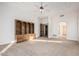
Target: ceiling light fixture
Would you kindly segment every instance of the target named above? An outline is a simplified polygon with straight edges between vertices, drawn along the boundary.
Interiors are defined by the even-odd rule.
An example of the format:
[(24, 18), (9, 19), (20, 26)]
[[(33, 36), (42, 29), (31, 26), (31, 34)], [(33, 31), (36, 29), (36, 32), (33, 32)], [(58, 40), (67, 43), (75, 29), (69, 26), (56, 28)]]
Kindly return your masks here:
[(64, 17), (64, 14), (63, 14), (61, 15), (60, 16), (60, 17)]
[(41, 1), (40, 12), (42, 13), (44, 9), (43, 4)]

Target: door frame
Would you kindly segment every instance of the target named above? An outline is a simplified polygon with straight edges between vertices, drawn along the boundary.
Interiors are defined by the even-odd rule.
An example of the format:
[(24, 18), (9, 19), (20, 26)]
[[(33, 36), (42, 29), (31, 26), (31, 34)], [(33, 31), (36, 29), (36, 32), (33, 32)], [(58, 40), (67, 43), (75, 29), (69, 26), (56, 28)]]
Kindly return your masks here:
[[(58, 26), (59, 24), (59, 36), (57, 37), (61, 38), (65, 38), (66, 39), (67, 38), (67, 34), (68, 30), (67, 22), (63, 22), (64, 21), (60, 22), (59, 22)], [(62, 24), (62, 22), (64, 26), (65, 23), (66, 27), (66, 36), (62, 37), (64, 36), (61, 36), (60, 31), (60, 24)]]

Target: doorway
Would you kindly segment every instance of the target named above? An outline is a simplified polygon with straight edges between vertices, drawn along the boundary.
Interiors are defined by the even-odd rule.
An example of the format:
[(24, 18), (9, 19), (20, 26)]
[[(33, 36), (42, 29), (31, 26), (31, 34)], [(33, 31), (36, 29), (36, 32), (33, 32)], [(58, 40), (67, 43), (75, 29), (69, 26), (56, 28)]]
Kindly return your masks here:
[(48, 37), (48, 25), (44, 24), (40, 24), (40, 37)]
[(65, 38), (66, 40), (67, 34), (67, 23), (65, 22), (60, 22), (59, 25), (59, 38), (63, 38), (61, 39)]

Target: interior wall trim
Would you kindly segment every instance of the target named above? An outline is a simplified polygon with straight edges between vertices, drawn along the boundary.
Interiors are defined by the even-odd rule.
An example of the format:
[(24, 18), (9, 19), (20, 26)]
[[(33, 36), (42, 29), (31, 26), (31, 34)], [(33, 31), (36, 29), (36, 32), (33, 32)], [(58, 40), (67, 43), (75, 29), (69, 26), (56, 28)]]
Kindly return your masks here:
[(14, 40), (10, 42), (0, 42), (0, 45), (10, 44), (11, 42), (16, 43), (16, 40)]

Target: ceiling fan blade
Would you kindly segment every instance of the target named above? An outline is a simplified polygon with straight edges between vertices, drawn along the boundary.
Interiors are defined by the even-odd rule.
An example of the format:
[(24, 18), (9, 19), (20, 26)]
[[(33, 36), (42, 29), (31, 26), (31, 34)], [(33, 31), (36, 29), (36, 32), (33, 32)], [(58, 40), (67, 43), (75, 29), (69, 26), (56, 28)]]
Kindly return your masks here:
[(44, 7), (48, 7), (48, 5), (46, 4), (44, 4)]
[(38, 9), (40, 9), (40, 6), (38, 5), (33, 5)]

